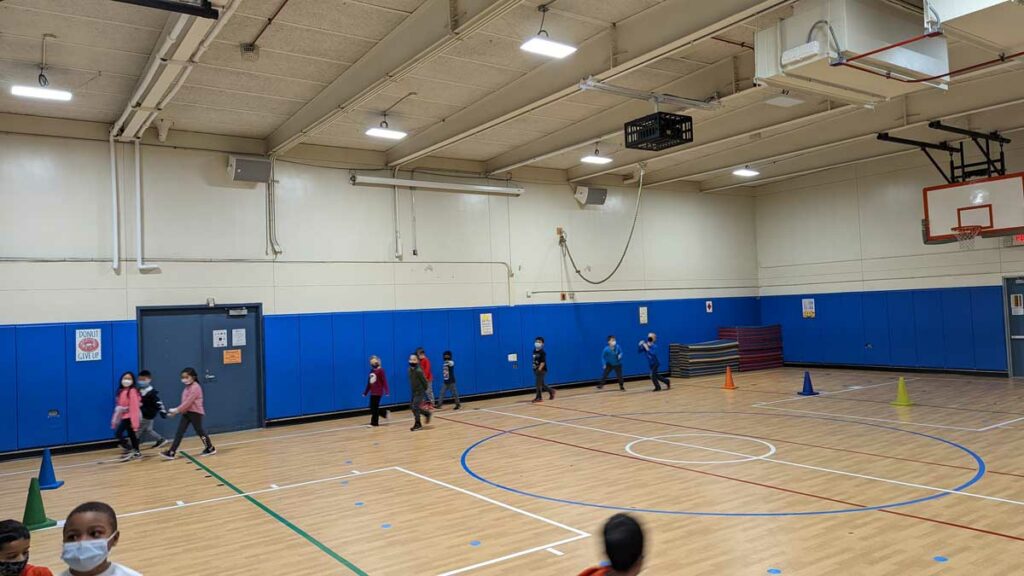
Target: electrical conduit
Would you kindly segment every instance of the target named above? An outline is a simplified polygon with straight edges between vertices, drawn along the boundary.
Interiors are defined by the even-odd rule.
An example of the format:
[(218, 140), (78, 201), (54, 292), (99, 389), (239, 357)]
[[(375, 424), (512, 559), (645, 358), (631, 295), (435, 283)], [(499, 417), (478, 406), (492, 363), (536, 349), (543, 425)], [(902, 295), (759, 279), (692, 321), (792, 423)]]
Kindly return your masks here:
[(140, 140), (135, 138), (134, 143), (134, 160), (136, 196), (136, 259), (137, 269), (141, 272), (159, 270), (159, 266), (152, 264), (145, 264), (143, 256), (143, 225), (142, 220), (143, 216), (142, 203), (142, 182)]
[(119, 272), (120, 268), (119, 238), (120, 234), (119, 229), (119, 201), (117, 181), (116, 151), (113, 128), (109, 135), (109, 143), (111, 182), (112, 214), (112, 254), (111, 267), (115, 272)]

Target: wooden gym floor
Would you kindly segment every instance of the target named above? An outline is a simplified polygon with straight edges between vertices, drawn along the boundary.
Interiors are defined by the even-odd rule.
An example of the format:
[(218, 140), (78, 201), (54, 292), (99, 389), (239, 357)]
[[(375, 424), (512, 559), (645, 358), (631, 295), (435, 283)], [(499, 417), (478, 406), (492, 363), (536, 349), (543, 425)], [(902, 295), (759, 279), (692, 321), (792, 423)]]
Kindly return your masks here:
[[(164, 462), (150, 449), (142, 461), (120, 464), (112, 451), (59, 456), (54, 460), (64, 488), (43, 493), (48, 515), (59, 520), (79, 502), (95, 498), (111, 503), (119, 513), (122, 537), (112, 557), (150, 576), (214, 574), (371, 574), (375, 575), (504, 574), (572, 575), (601, 559), (600, 526), (617, 510), (637, 510), (649, 540), (646, 575), (1023, 574), (1024, 562), (1024, 386), (1007, 379), (945, 375), (907, 375), (913, 408), (892, 408), (898, 373), (844, 370), (812, 370), (819, 397), (797, 397), (803, 370), (785, 369), (736, 374), (737, 391), (722, 391), (720, 376), (675, 381), (672, 391), (653, 394), (647, 382), (627, 383), (628, 391), (583, 389), (564, 390), (554, 401), (532, 406), (528, 396), (467, 403), (462, 411), (443, 410), (425, 432), (409, 433), (408, 412), (393, 414), (390, 425), (371, 430), (363, 417), (220, 435), (215, 457)], [(27, 484), (39, 465), (35, 459), (0, 463), (0, 517), (21, 517)], [(32, 562), (59, 569), (60, 530), (34, 532)], [(189, 439), (183, 452), (199, 454), (197, 441)]]

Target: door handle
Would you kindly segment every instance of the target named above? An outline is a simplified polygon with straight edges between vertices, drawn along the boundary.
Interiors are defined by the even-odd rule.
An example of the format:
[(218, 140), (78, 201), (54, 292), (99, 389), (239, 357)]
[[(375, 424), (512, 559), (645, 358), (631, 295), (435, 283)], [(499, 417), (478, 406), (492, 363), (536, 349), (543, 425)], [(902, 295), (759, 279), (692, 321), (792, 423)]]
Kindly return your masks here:
[(213, 374), (207, 372), (207, 373), (204, 374), (204, 378), (207, 380), (215, 380), (216, 378), (217, 377)]
[(1024, 340), (1024, 335), (1011, 335), (1011, 339), (1016, 340)]

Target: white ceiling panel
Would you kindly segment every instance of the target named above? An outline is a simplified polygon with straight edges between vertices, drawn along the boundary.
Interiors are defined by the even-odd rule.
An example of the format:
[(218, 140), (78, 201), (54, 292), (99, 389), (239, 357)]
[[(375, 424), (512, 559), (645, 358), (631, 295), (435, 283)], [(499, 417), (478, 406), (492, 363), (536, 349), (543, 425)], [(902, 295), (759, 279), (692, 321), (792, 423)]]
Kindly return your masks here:
[(595, 116), (601, 112), (603, 108), (575, 103), (566, 100), (562, 100), (542, 107), (532, 112), (533, 116), (548, 118), (572, 122), (577, 122)]
[(10, 95), (9, 91), (3, 89), (0, 93), (0, 110), (10, 113), (105, 122), (112, 122), (120, 112), (125, 103), (126, 98), (114, 95), (83, 92), (77, 93), (71, 102), (56, 102), (44, 101), (21, 98)]
[(281, 53), (269, 50), (261, 51), (259, 60), (254, 62), (242, 60), (238, 46), (222, 43), (214, 43), (201, 58), (202, 63), (225, 67), (243, 71), (271, 74), (288, 78), (323, 82), (333, 80), (349, 66), (343, 63), (308, 58)]
[(27, 9), (5, 2), (0, 4), (0, 34), (15, 34), (21, 36), (40, 38), (40, 46), (43, 33), (55, 34), (61, 41), (89, 46), (98, 46), (131, 52), (148, 54), (162, 30), (143, 27), (136, 27), (98, 19), (88, 19)]
[(689, 62), (670, 57), (666, 57), (649, 64), (648, 68), (667, 72), (683, 76), (690, 74), (699, 70), (704, 66), (694, 62)]
[[(93, 72), (53, 67), (48, 70), (47, 74), (51, 87), (70, 91), (74, 93), (81, 91), (112, 94), (127, 97), (137, 81), (135, 77), (108, 74), (100, 76)], [(38, 69), (35, 64), (14, 62), (0, 60), (0, 83), (29, 85), (34, 86), (37, 82)]]
[[(412, 116), (440, 120), (461, 109), (460, 107), (437, 102), (422, 100), (414, 96), (404, 99), (388, 113), (400, 116)], [(380, 94), (367, 104), (359, 108), (375, 112), (380, 112), (393, 106), (405, 95)]]
[[(617, 86), (646, 91), (653, 91), (669, 83), (679, 79), (679, 75), (670, 72), (644, 67), (635, 70), (614, 79), (610, 83)], [(699, 97), (694, 94), (693, 97)]]
[[(274, 23), (261, 35), (258, 45), (261, 49), (269, 49), (292, 54), (349, 63), (354, 63), (376, 44), (372, 41), (356, 38), (284, 23)], [(245, 42), (249, 42), (256, 38), (254, 34), (246, 38)]]
[(256, 138), (263, 138), (283, 121), (284, 117), (260, 113), (234, 111), (182, 103), (175, 100), (170, 103), (162, 116), (174, 121), (174, 129)]
[(568, 12), (609, 23), (616, 23), (658, 4), (663, 0), (624, 0), (608, 1), (578, 0), (561, 0), (550, 8), (560, 13)]
[(482, 132), (475, 137), (480, 140), (500, 144), (506, 144), (510, 147), (518, 146), (526, 144), (544, 136), (542, 133), (518, 130), (514, 130), (499, 126)]
[[(47, 41), (47, 65), (54, 68), (60, 67), (91, 71), (137, 76), (143, 68), (148, 59), (148, 55), (63, 43), (59, 39)], [(40, 61), (40, 39), (6, 34), (0, 34), (0, 58), (28, 63), (37, 68)]]
[[(537, 34), (540, 26), (541, 16), (535, 5), (524, 3), (500, 18), (490, 23), (482, 29), (488, 33), (506, 37), (521, 43)], [(555, 12), (547, 13), (544, 26), (552, 40), (578, 45), (592, 36), (604, 30), (608, 26), (574, 18)], [(548, 61), (544, 56), (531, 55), (537, 62), (542, 63)], [(607, 3), (602, 0), (587, 0), (595, 5)]]
[(487, 89), (440, 81), (423, 76), (417, 76), (418, 73), (405, 76), (384, 89), (383, 93), (400, 97), (410, 92), (417, 92), (418, 98), (437, 102), (448, 103), (461, 107), (466, 106), (484, 97), (491, 92)]
[(507, 129), (527, 131), (542, 134), (548, 134), (571, 125), (570, 121), (554, 119), (527, 114), (519, 117), (501, 125)]
[(128, 25), (135, 27), (151, 28), (158, 31), (162, 29), (168, 17), (168, 13), (164, 11), (105, 0), (6, 0), (4, 4), (13, 7), (19, 7), (31, 9), (35, 11), (68, 16), (75, 16), (83, 18)]
[(355, 37), (378, 41), (392, 31), (407, 15), (392, 10), (382, 9), (369, 4), (342, 0), (289, 0), (274, 22), (278, 21), (346, 34)]
[(390, 148), (393, 144), (385, 140), (371, 138), (364, 136), (360, 138), (339, 138), (321, 135), (317, 134), (305, 142), (316, 145), (378, 151), (383, 152)]
[(506, 85), (521, 76), (521, 72), (465, 60), (451, 58), (443, 55), (432, 59), (417, 69), (416, 76), (449, 81), (469, 86), (495, 90)]
[(508, 150), (511, 147), (508, 145), (481, 140), (477, 138), (470, 138), (444, 149), (436, 155), (440, 157), (484, 161), (494, 157)]
[(176, 102), (243, 110), (253, 112), (264, 112), (280, 116), (289, 116), (293, 114), (303, 105), (305, 101), (271, 97), (263, 95), (236, 92), (227, 90), (190, 85), (185, 85), (179, 91), (174, 100)]
[(519, 50), (520, 40), (484, 33), (479, 33), (465, 37), (452, 47), (445, 51), (445, 55), (526, 72), (543, 63), (527, 52)]
[(306, 100), (311, 99), (323, 89), (324, 83), (305, 81), (271, 75), (249, 72), (216, 66), (201, 64), (195, 67), (186, 85), (206, 86), (247, 92), (257, 94), (262, 94)]

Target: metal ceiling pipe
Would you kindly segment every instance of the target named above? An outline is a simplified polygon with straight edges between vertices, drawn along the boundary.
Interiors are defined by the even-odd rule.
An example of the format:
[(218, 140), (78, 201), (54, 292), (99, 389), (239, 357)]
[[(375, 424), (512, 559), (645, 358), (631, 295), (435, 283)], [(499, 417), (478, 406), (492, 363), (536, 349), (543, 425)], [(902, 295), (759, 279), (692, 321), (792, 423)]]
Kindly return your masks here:
[(134, 142), (134, 151), (136, 199), (136, 261), (137, 269), (141, 272), (159, 270), (159, 266), (154, 264), (145, 264), (143, 254), (143, 224), (142, 195), (142, 182), (140, 140), (136, 139)]
[(119, 229), (119, 199), (117, 181), (116, 148), (113, 129), (110, 131), (109, 138), (110, 170), (111, 176), (112, 212), (112, 254), (111, 267), (115, 272), (119, 272), (120, 268), (119, 239), (120, 234)]
[(153, 56), (143, 78), (138, 84), (124, 111), (112, 128), (113, 133), (118, 134), (121, 130), (132, 111), (138, 107), (145, 92), (160, 66), (164, 63), (164, 59), (167, 53), (177, 41), (182, 30), (190, 17), (186, 15), (179, 15), (177, 21)]

